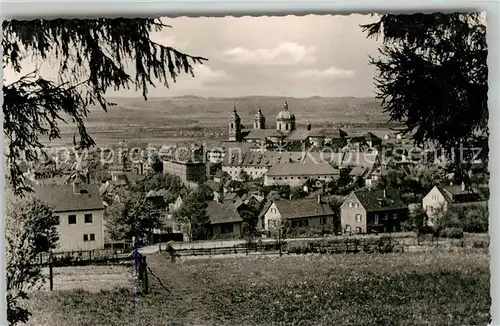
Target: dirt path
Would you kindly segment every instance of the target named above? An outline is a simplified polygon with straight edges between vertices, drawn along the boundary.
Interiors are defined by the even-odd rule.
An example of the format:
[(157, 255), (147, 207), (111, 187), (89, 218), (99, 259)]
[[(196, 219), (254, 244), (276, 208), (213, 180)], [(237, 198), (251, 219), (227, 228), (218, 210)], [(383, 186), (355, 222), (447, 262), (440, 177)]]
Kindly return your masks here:
[(165, 309), (169, 309), (170, 315), (175, 316), (175, 322), (171, 325), (223, 325), (224, 321), (218, 320), (207, 303), (210, 298), (208, 294), (203, 287), (202, 283), (198, 281), (188, 273), (182, 271), (182, 262), (172, 263), (166, 253), (156, 253), (147, 255), (148, 267), (151, 269), (148, 272), (151, 292), (157, 292), (168, 293), (163, 296), (166, 300), (165, 305)]

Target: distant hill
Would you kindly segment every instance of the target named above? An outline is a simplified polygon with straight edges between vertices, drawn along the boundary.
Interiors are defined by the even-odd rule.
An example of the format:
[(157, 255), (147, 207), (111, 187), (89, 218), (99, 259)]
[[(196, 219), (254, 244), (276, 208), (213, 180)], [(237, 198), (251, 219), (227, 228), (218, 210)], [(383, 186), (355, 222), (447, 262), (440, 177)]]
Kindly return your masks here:
[[(142, 98), (109, 98), (116, 106), (109, 107), (107, 113), (98, 107), (90, 107), (91, 111), (86, 120), (86, 125), (92, 136), (102, 142), (106, 142), (110, 139), (164, 139), (181, 138), (190, 139), (200, 134), (199, 130), (212, 129), (217, 136), (202, 136), (205, 137), (226, 139), (228, 122), (234, 106), (236, 106), (244, 127), (251, 127), (253, 123), (253, 118), (260, 106), (266, 118), (266, 124), (268, 128), (273, 128), (276, 123), (276, 116), (283, 108), (285, 100), (289, 103), (289, 110), (296, 116), (297, 126), (303, 126), (309, 122), (316, 127), (331, 125), (349, 126), (371, 129), (375, 126), (386, 128), (389, 120), (388, 114), (384, 113), (378, 100), (374, 98), (361, 98), (345, 97), (339, 98), (314, 96), (309, 98), (300, 98), (261, 96), (250, 96), (230, 98), (208, 98), (191, 95), (174, 97), (151, 98), (146, 101)], [(74, 125), (70, 124), (66, 125), (62, 124), (60, 128), (63, 136), (60, 142), (65, 143), (71, 140), (76, 129)]]
[(362, 98), (344, 97), (340, 98), (326, 97), (294, 98), (287, 97), (253, 96), (230, 98), (207, 98), (189, 95), (176, 97), (152, 98), (145, 101), (141, 98), (115, 98), (110, 100), (117, 102), (117, 107), (111, 107), (107, 113), (93, 111), (88, 121), (100, 121), (104, 119), (109, 122), (116, 119), (117, 122), (125, 119), (130, 123), (144, 123), (157, 125), (169, 121), (188, 120), (200, 126), (209, 126), (226, 124), (235, 105), (244, 123), (250, 122), (259, 106), (266, 117), (268, 123), (274, 123), (277, 113), (282, 110), (285, 99), (288, 103), (290, 111), (295, 114), (298, 123), (305, 123), (309, 121), (313, 123), (382, 123), (388, 121), (388, 117), (381, 108), (380, 101), (374, 98)]

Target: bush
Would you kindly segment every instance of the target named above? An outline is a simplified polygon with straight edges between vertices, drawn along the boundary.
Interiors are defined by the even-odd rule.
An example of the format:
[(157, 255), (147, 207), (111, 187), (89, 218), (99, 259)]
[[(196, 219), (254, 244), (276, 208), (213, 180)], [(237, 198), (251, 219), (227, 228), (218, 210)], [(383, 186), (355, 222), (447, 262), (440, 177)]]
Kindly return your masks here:
[(474, 241), (473, 246), (473, 248), (488, 248), (489, 246), (489, 241)]
[(289, 242), (287, 245), (287, 250), (289, 253), (296, 254), (306, 254), (311, 252), (311, 243), (304, 241), (292, 241), (294, 242)]
[(451, 228), (445, 228), (441, 230), (440, 235), (441, 237), (445, 238), (458, 239), (462, 239), (464, 235), (464, 230), (461, 228), (455, 228), (457, 227)]

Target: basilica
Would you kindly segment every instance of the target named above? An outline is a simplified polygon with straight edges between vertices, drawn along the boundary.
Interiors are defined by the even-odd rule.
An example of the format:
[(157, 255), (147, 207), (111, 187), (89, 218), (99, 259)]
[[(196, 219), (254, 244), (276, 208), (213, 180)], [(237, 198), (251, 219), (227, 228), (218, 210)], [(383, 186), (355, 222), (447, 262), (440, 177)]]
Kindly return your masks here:
[(328, 144), (339, 142), (343, 144), (347, 138), (347, 134), (340, 129), (325, 128), (319, 129), (312, 129), (309, 122), (305, 128), (297, 128), (295, 115), (291, 113), (287, 102), (285, 101), (283, 109), (277, 114), (275, 128), (266, 129), (266, 120), (260, 108), (254, 117), (252, 129), (243, 129), (240, 116), (239, 116), (235, 106), (229, 122), (229, 142), (241, 142), (254, 143), (262, 148), (269, 149), (275, 148), (292, 150), (295, 147), (299, 147), (305, 144), (309, 145), (311, 144), (319, 147)]

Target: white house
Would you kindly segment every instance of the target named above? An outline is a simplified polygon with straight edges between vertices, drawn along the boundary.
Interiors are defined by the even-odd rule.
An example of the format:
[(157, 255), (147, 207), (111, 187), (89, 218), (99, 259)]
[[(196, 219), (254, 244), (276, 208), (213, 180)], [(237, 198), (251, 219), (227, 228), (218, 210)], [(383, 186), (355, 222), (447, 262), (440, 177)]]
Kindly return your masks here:
[(481, 195), (474, 189), (468, 189), (463, 183), (460, 185), (455, 185), (451, 184), (448, 186), (434, 186), (422, 200), (422, 207), (425, 211), (427, 216), (427, 225), (431, 226), (435, 225), (440, 214), (444, 213), (453, 206), (487, 205), (487, 201), (484, 201)]
[(93, 184), (85, 184), (77, 181), (70, 185), (60, 185), (37, 187), (35, 189), (35, 193), (38, 198), (52, 207), (57, 218), (58, 216), (59, 245), (57, 251), (91, 250), (104, 248), (104, 224), (103, 219), (104, 205), (101, 199), (97, 185)]

